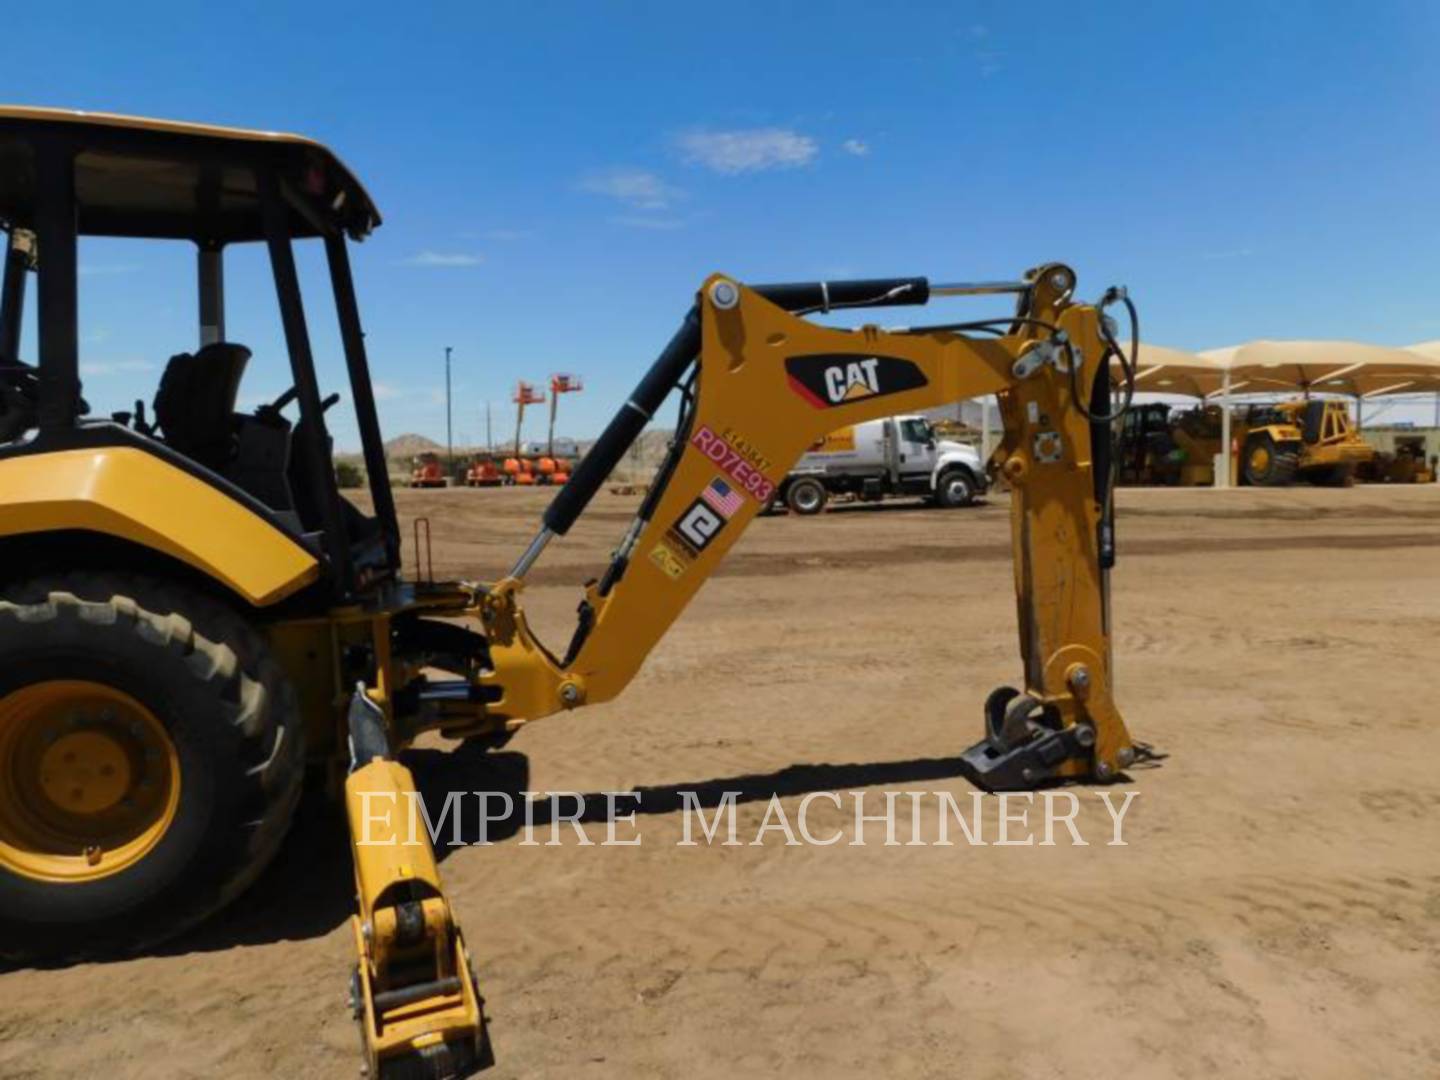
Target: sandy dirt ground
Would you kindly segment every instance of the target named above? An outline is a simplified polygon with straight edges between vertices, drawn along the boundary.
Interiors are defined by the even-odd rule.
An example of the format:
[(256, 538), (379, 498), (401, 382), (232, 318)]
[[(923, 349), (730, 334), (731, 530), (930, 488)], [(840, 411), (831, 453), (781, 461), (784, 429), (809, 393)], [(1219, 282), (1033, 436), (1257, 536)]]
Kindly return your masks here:
[[(995, 799), (984, 800), (986, 846), (882, 845), (884, 825), (869, 825), (859, 847), (847, 792), (864, 791), (877, 813), (887, 792), (923, 792), (918, 840), (936, 840), (935, 791), (970, 798), (954, 756), (978, 736), (984, 695), (1019, 675), (1005, 499), (965, 513), (898, 506), (759, 520), (619, 701), (535, 724), (491, 760), (426, 747), (411, 759), (426, 790), (643, 791), (638, 847), (526, 846), (523, 832), (445, 852), (442, 870), (478, 961), (502, 1077), (1426, 1077), (1440, 1076), (1440, 730), (1435, 701), (1440, 614), (1440, 487), (1399, 489), (1122, 492), (1114, 596), (1118, 698), (1133, 732), (1169, 755), (1158, 767), (1134, 770), (1121, 789), (1137, 791), (1119, 847), (1094, 789), (1077, 789), (1084, 846), (997, 846)], [(0, 1077), (354, 1077), (357, 1039), (345, 1006), (351, 874), (341, 818), (313, 803), (277, 865), (231, 914), (155, 955), (119, 962), (0, 975)], [(432, 519), (436, 573), (490, 578), (507, 568), (535, 527), (543, 492), (402, 492), (402, 513)], [(552, 642), (567, 636), (580, 581), (601, 565), (636, 501), (602, 494), (590, 516), (537, 569), (527, 602)], [(739, 846), (683, 846), (679, 791), (740, 790)], [(792, 819), (810, 792), (842, 792), (847, 805), (811, 799), (809, 828), (832, 847), (786, 847), (778, 832), (751, 846), (773, 791)]]

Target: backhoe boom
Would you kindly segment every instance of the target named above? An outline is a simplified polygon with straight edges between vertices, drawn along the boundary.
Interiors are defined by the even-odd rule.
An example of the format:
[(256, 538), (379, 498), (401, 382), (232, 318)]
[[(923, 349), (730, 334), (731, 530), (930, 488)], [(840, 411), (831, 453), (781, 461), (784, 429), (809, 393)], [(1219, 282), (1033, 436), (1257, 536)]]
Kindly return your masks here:
[[(1012, 521), (1024, 691), (998, 691), (987, 707), (987, 739), (966, 755), (967, 769), (985, 787), (1022, 787), (1060, 776), (1112, 777), (1133, 759), (1132, 744), (1112, 700), (1106, 581), (1108, 565), (1109, 424), (1094, 413), (1109, 402), (1103, 361), (1112, 345), (1096, 307), (1071, 302), (1074, 272), (1056, 264), (1033, 272), (1025, 283), (974, 286), (974, 292), (1021, 291), (1021, 314), (989, 323), (899, 330), (832, 328), (802, 318), (808, 309), (924, 302), (932, 291), (923, 278), (748, 288), (721, 274), (706, 280), (682, 326), (544, 516), (544, 528), (510, 575), (487, 590), (481, 605), (493, 667), (481, 680), (495, 696), (488, 713), (511, 726), (562, 710), (614, 698), (630, 682), (645, 658), (753, 519), (765, 508), (789, 467), (814, 441), (843, 425), (997, 393), (1006, 431), (994, 461), (1013, 489)], [(603, 577), (588, 587), (575, 637), (561, 657), (545, 648), (529, 630), (517, 598), (525, 575), (551, 537), (564, 534), (665, 398), (679, 385), (687, 397), (672, 452)]]

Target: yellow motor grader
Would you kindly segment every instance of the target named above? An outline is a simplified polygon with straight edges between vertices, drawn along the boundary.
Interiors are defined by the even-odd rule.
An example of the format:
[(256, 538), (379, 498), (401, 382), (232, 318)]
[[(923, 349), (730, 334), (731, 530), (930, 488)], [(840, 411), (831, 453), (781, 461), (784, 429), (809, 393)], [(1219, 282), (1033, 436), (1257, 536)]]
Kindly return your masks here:
[[(1131, 302), (1116, 289), (1094, 304), (1077, 301), (1075, 273), (1052, 263), (1012, 281), (934, 286), (924, 277), (752, 286), (718, 273), (701, 283), (675, 334), (546, 511), (533, 541), (499, 581), (406, 582), (348, 249), (381, 223), (369, 194), (329, 149), (301, 137), (100, 114), (0, 107), (0, 221), (8, 236), (0, 305), (0, 954), (12, 962), (139, 950), (192, 926), (236, 899), (279, 848), (294, 814), (306, 767), (342, 778), (352, 835), (357, 901), (351, 999), (372, 1076), (461, 1076), (491, 1059), (476, 978), (429, 844), (369, 810), (415, 795), (413, 777), (395, 756), (423, 731), (498, 742), (532, 720), (616, 697), (812, 441), (844, 424), (998, 393), (1006, 431), (995, 460), (1010, 487), (1022, 680), (987, 699), (981, 740), (962, 754), (963, 770), (985, 789), (1027, 788), (1054, 780), (1114, 780), (1137, 753), (1113, 698), (1108, 577), (1113, 555), (1111, 359), (1118, 358), (1130, 402), (1134, 367), (1105, 308)], [(198, 341), (166, 364), (150, 409), (93, 417), (81, 394), (77, 243), (85, 235), (193, 244), (198, 288)], [(551, 540), (569, 530), (663, 402), (679, 398), (678, 430), (662, 466), (607, 565), (585, 588), (571, 641), (556, 648), (536, 639), (521, 605), (527, 575)], [(374, 510), (366, 515), (344, 499), (336, 485), (325, 412), (338, 400), (319, 385), (295, 257), (300, 244), (322, 247)], [(224, 256), (235, 245), (261, 245), (268, 257), (293, 387), (251, 412), (236, 405), (250, 349), (226, 336)], [(836, 310), (918, 305), (950, 295), (1011, 297), (1015, 308), (994, 318), (893, 329), (832, 327), (815, 318)], [(33, 365), (19, 357), (25, 291), (37, 281), (38, 354)]]

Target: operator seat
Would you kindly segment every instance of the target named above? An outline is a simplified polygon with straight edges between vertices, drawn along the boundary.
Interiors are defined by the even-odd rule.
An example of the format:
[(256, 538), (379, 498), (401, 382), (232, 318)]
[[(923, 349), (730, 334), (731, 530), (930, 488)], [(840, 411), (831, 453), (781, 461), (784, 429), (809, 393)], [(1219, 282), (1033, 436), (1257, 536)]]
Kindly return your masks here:
[(173, 356), (167, 364), (153, 403), (156, 425), (169, 446), (207, 468), (221, 473), (229, 463), (235, 452), (234, 416), (239, 385), (251, 353), (247, 346), (231, 343), (218, 342), (204, 346), (194, 354), (184, 353)]

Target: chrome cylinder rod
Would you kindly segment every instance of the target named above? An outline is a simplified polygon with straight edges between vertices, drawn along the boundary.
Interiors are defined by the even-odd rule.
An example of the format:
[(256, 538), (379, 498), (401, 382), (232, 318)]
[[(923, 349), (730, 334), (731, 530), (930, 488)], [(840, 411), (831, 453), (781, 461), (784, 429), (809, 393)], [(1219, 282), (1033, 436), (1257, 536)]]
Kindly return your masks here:
[(931, 296), (953, 296), (1011, 294), (1027, 292), (1033, 287), (1031, 282), (997, 281), (992, 282), (954, 283), (933, 284), (929, 287)]
[(550, 528), (544, 526), (531, 542), (510, 572), (509, 577), (517, 579), (522, 579), (532, 567), (555, 534)]

